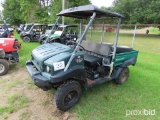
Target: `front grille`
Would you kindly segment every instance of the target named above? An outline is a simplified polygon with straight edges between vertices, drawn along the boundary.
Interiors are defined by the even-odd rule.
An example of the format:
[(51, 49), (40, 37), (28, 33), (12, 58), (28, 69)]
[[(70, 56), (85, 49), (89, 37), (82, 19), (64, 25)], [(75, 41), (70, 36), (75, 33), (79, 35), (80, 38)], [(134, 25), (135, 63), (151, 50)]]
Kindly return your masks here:
[(39, 62), (32, 57), (32, 61), (34, 65), (36, 68), (37, 69), (40, 71), (43, 71), (40, 69), (40, 65)]

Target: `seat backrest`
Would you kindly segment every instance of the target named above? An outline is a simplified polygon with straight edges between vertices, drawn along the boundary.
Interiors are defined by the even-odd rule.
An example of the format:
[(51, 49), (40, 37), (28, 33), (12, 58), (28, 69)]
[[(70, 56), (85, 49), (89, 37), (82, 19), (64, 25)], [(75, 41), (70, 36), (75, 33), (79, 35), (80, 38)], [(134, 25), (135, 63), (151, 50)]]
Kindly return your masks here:
[(98, 43), (86, 41), (83, 41), (81, 44), (82, 47), (84, 47), (84, 49), (95, 53), (99, 55), (106, 56), (108, 56), (109, 55), (111, 51), (111, 47), (109, 45), (105, 44)]

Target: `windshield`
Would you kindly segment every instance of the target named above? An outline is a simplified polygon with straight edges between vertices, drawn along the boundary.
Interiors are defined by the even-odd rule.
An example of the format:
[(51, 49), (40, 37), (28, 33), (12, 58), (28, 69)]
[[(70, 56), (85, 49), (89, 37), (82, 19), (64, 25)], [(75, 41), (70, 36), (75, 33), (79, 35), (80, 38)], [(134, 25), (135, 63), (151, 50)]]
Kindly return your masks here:
[(29, 31), (31, 29), (32, 25), (25, 25), (24, 29), (25, 31)]
[(63, 32), (64, 31), (55, 31), (54, 34), (61, 36)]

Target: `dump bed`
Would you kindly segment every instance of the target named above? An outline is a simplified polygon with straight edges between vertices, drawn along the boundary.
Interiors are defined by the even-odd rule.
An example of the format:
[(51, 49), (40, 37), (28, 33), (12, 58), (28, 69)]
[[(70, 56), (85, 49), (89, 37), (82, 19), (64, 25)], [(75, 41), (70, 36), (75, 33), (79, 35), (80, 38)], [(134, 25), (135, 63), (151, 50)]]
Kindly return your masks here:
[(131, 52), (127, 52), (121, 53), (116, 54), (114, 61), (114, 66), (116, 66), (120, 65), (125, 61), (132, 58), (136, 58), (137, 60), (138, 55), (138, 51), (136, 50), (132, 50)]

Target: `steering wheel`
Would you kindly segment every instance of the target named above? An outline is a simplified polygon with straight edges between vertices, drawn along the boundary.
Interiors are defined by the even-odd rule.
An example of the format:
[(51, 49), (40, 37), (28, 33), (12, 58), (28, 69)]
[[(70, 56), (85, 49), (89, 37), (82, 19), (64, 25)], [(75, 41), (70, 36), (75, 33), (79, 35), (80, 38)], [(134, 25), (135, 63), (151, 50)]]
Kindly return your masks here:
[[(70, 45), (71, 42), (71, 45), (75, 45), (73, 47), (74, 49), (77, 45), (77, 43), (73, 41), (69, 41), (65, 44), (68, 45)], [(85, 50), (85, 48), (79, 44), (78, 46), (82, 49), (80, 50)]]

